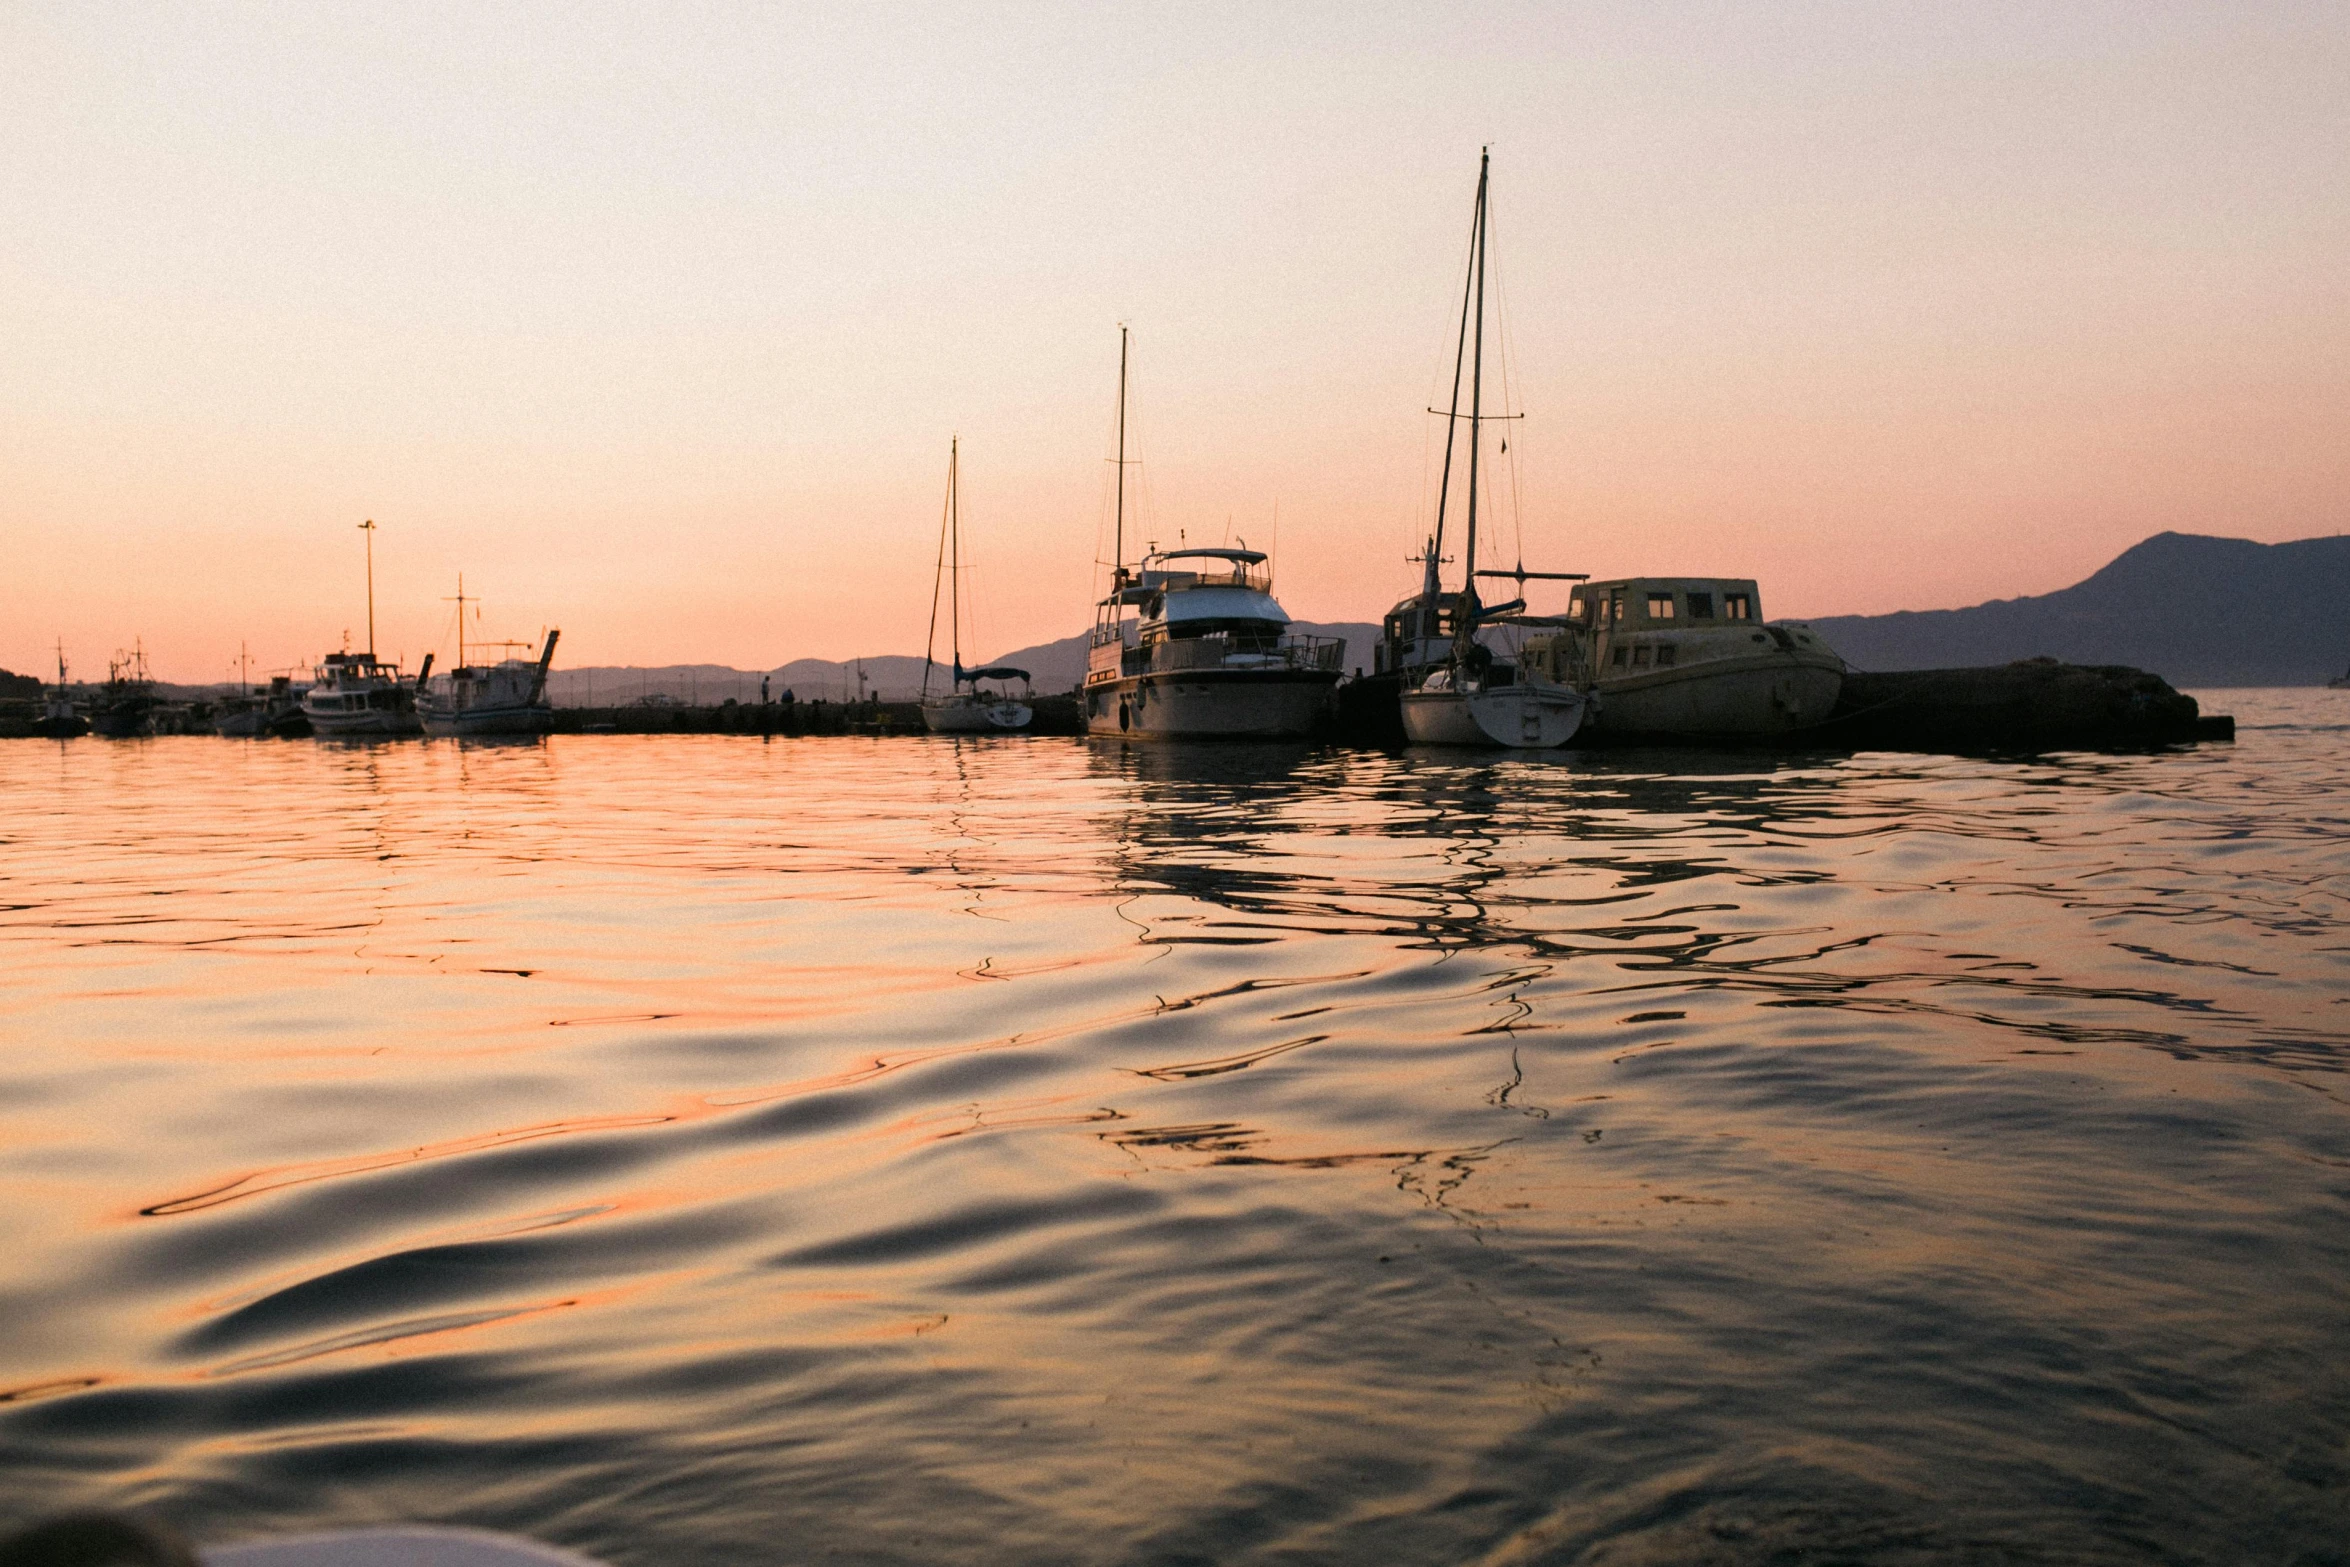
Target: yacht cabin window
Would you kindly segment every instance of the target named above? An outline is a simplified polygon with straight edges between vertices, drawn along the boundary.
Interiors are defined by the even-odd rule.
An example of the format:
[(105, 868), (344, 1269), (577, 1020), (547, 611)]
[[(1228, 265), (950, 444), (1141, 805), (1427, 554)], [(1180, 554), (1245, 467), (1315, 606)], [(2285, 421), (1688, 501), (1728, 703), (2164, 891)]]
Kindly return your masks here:
[(1670, 591), (1652, 591), (1647, 594), (1647, 615), (1652, 620), (1669, 620), (1675, 617), (1675, 597)]
[(1618, 645), (1613, 650), (1611, 662), (1614, 667), (1623, 667), (1627, 664), (1629, 651), (1628, 647), (1624, 645)]
[(1709, 592), (1690, 591), (1687, 595), (1689, 617), (1694, 620), (1713, 619), (1713, 595)]
[(1749, 595), (1742, 593), (1727, 593), (1724, 598), (1724, 616), (1729, 619), (1740, 620), (1751, 619), (1753, 614)]
[(1650, 663), (1651, 651), (1650, 647), (1643, 645), (1633, 649), (1632, 667), (1637, 668), (1647, 667)]

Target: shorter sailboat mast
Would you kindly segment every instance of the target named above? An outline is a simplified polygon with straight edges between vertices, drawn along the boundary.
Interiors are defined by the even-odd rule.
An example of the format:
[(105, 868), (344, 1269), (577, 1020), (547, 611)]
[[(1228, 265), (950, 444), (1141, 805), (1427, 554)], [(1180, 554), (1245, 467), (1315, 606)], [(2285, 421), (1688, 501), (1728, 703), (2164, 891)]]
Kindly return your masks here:
[[(926, 638), (922, 699), (928, 701), (931, 672), (935, 665), (935, 629), (940, 596), (940, 580), (945, 574), (949, 558), (949, 540), (957, 532), (956, 495), (959, 437), (950, 439), (950, 458), (946, 501), (943, 508), (939, 548), (934, 568), (933, 595)], [(959, 614), (959, 601), (950, 599), (950, 614)], [(959, 640), (956, 658), (959, 667)]]
[(951, 666), (953, 680), (959, 686), (964, 676), (960, 656), (960, 607), (959, 598), (960, 576), (959, 545), (959, 437), (951, 438), (948, 490), (949, 546), (950, 581), (949, 586)]

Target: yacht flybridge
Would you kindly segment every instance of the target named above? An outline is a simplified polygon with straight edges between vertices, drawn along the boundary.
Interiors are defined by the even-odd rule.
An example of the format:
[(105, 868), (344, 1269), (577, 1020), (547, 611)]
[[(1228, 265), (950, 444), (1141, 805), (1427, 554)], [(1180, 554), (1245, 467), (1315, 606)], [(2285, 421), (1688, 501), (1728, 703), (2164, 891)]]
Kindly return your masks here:
[[(1434, 529), (1421, 558), (1423, 578), (1420, 594), (1399, 604), (1387, 617), (1379, 661), (1380, 672), (1397, 680), (1404, 731), (1418, 743), (1543, 748), (1564, 744), (1582, 724), (1588, 702), (1575, 683), (1496, 655), (1477, 633), (1524, 609), (1523, 586), (1530, 578), (1582, 579), (1576, 574), (1480, 570), (1477, 566), (1482, 423), (1507, 415), (1485, 415), (1482, 404), (1489, 161), (1489, 152), (1481, 160), (1439, 500)], [(1467, 423), (1466, 482), (1462, 584), (1456, 592), (1443, 590), (1440, 575), (1457, 431)], [(1517, 600), (1491, 608), (1484, 605), (1476, 589), (1480, 577), (1514, 577), (1521, 592)], [(1460, 409), (1464, 361), (1469, 379), (1468, 411)]]
[[(1034, 711), (1025, 699), (1031, 689), (1028, 671), (1008, 666), (990, 666), (966, 670), (960, 660), (960, 587), (964, 568), (960, 560), (959, 503), (959, 439), (951, 439), (946, 502), (926, 647), (921, 710), (925, 727), (933, 733), (993, 733), (1025, 730), (1032, 721)], [(932, 686), (940, 578), (946, 579), (950, 625), (951, 677), (945, 690), (934, 695)], [(1018, 681), (1021, 693), (1016, 698), (1009, 687), (1011, 682)], [(981, 682), (993, 682), (998, 689), (989, 692)]]
[(1110, 591), (1097, 606), (1082, 694), (1089, 734), (1165, 737), (1301, 737), (1312, 733), (1329, 715), (1345, 649), (1341, 639), (1289, 634), (1289, 618), (1274, 596), (1267, 554), (1244, 547), (1149, 549), (1137, 569), (1128, 569), (1123, 556), (1125, 468), (1126, 332), (1121, 327), (1116, 524)]

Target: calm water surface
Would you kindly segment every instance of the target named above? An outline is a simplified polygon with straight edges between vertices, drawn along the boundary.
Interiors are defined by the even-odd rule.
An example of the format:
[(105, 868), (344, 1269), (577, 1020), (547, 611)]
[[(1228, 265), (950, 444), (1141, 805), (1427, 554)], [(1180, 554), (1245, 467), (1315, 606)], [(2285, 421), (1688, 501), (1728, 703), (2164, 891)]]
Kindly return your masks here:
[(526, 745), (9, 742), (0, 765), (0, 1516), (84, 1503), (152, 1505), (206, 1540), (392, 1518), (462, 1521), (531, 1532), (636, 1567), (660, 1563), (2344, 1562), (2350, 1498), (2350, 692), (2227, 693), (2240, 743), (2152, 756), (1726, 758), (1667, 752), (1524, 759), (1083, 743), (579, 737)]

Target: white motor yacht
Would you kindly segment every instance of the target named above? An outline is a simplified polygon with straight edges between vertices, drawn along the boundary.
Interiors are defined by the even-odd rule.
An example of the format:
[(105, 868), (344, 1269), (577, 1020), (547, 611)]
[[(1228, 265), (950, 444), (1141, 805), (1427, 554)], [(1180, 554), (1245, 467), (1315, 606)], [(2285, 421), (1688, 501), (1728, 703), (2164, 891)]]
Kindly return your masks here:
[[(959, 439), (951, 439), (947, 490), (926, 652), (921, 708), (925, 728), (934, 733), (975, 734), (1025, 731), (1033, 720), (1028, 672), (1011, 666), (991, 666), (967, 670), (960, 661), (960, 588), (964, 567), (960, 560), (959, 501)], [(950, 623), (950, 676), (946, 690), (934, 694), (931, 688), (935, 668), (935, 635), (941, 579), (945, 581)], [(1009, 686), (1016, 679), (1021, 687), (1016, 697)], [(994, 682), (998, 689), (988, 692), (981, 682)]]
[(1200, 548), (1150, 552), (1135, 573), (1120, 572), (1116, 589), (1098, 607), (1083, 695), (1089, 733), (1156, 736), (1293, 737), (1310, 735), (1328, 714), (1344, 655), (1341, 639), (1289, 634), (1289, 617), (1274, 598), (1265, 554), (1244, 548)]
[(1342, 639), (1289, 634), (1290, 618), (1274, 598), (1267, 555), (1245, 548), (1150, 549), (1136, 571), (1123, 562), (1127, 336), (1122, 326), (1118, 418), (1116, 524), (1110, 593), (1098, 603), (1081, 693), (1088, 734), (1110, 736), (1266, 738), (1307, 736), (1329, 717), (1345, 653)]

